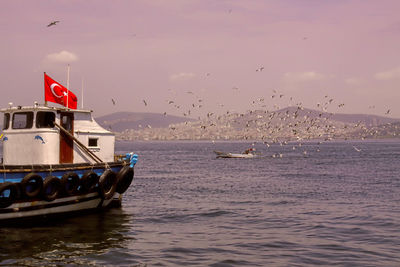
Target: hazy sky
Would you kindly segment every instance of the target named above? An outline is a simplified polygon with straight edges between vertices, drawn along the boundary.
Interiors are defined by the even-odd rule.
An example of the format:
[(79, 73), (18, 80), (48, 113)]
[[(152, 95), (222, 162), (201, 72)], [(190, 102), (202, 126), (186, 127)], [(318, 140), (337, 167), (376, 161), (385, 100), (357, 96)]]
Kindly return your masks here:
[[(400, 118), (400, 0), (266, 0), (262, 1), (186, 0), (116, 0), (110, 1), (92, 0), (24, 0), (0, 0), (0, 84), (2, 96), (0, 106), (5, 107), (9, 101), (17, 105), (31, 105), (33, 101), (44, 102), (43, 71), (66, 86), (67, 64), (71, 65), (70, 88), (78, 97), (81, 106), (81, 84), (84, 79), (84, 108), (93, 109), (97, 116), (119, 111), (165, 112), (179, 116), (195, 104), (191, 114), (194, 118), (199, 111), (206, 112), (244, 111), (256, 108), (264, 103), (269, 109), (302, 103), (305, 107), (318, 109), (317, 104), (334, 98), (327, 111), (349, 113), (363, 113), (383, 115), (390, 109), (389, 116)], [(52, 20), (60, 20), (56, 26), (46, 27)], [(344, 107), (337, 107), (344, 102)], [(256, 101), (263, 98), (264, 102)]]

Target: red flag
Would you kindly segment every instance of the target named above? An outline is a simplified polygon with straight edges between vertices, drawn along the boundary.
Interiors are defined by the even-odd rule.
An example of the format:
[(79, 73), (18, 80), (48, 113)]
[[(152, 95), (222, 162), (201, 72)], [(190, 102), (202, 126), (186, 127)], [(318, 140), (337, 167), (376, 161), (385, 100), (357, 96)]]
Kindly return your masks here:
[(69, 108), (73, 109), (77, 109), (77, 98), (75, 94), (59, 83), (55, 81), (51, 78), (45, 73), (44, 73), (45, 95), (45, 101), (47, 101), (60, 104)]

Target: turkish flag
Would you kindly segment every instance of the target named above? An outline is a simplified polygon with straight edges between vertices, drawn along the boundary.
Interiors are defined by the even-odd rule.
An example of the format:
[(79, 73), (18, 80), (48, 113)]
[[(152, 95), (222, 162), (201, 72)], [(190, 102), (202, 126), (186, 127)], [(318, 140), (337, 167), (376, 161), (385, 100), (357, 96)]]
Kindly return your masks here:
[(47, 101), (60, 104), (69, 108), (73, 109), (77, 109), (77, 98), (74, 93), (70, 91), (65, 87), (59, 83), (55, 81), (45, 73), (44, 73), (45, 95), (45, 101)]

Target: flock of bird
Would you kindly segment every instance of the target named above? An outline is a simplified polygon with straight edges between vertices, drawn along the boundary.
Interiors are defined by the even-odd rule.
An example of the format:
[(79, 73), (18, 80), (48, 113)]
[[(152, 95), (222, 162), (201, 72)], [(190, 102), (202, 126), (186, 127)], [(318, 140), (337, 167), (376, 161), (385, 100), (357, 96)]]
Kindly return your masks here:
[[(316, 103), (316, 109), (305, 108), (300, 102), (295, 102), (293, 97), (287, 96), (277, 90), (272, 90), (270, 96), (252, 100), (249, 104), (251, 109), (244, 113), (239, 113), (228, 110), (221, 114), (217, 114), (214, 109), (210, 111), (203, 111), (196, 121), (188, 121), (184, 123), (170, 125), (167, 129), (155, 129), (149, 125), (141, 130), (166, 136), (176, 134), (176, 140), (182, 133), (189, 132), (193, 135), (183, 134), (183, 138), (203, 139), (212, 140), (228, 139), (257, 140), (263, 144), (267, 150), (272, 145), (286, 147), (283, 151), (288, 151), (288, 145), (290, 151), (298, 151), (306, 157), (310, 151), (303, 144), (309, 140), (317, 140), (317, 146), (313, 148), (315, 152), (320, 152), (320, 144), (325, 141), (350, 138), (355, 139), (372, 138), (380, 134), (387, 128), (392, 130), (391, 134), (395, 135), (400, 126), (389, 123), (383, 126), (369, 125), (363, 120), (347, 123), (335, 119), (335, 114), (328, 111), (333, 108), (343, 108), (345, 104), (337, 101), (326, 94), (321, 102)], [(169, 99), (165, 100), (168, 106), (172, 107), (178, 111), (184, 116), (190, 118), (199, 113), (207, 104), (205, 98), (201, 98), (191, 91), (185, 92), (192, 97), (192, 101), (188, 101), (179, 103), (176, 99)], [(271, 110), (271, 101), (286, 99), (292, 104), (288, 107), (281, 108), (277, 104)], [(275, 153), (271, 156), (277, 159), (283, 157), (284, 153)], [(353, 146), (354, 151), (360, 152), (363, 150)], [(148, 102), (143, 100), (144, 105), (148, 107)], [(384, 113), (389, 114), (390, 108)], [(260, 66), (256, 71), (262, 71)], [(239, 90), (236, 86), (232, 90)], [(221, 108), (225, 104), (218, 104)]]

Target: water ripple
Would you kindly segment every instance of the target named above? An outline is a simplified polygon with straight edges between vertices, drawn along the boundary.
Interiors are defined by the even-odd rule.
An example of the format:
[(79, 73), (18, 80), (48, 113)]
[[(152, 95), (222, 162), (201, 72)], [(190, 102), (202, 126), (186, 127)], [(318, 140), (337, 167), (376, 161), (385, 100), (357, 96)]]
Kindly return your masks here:
[[(122, 208), (54, 223), (25, 228), (0, 228), (0, 265), (15, 266), (262, 266), (400, 266), (400, 181), (398, 177), (400, 162), (400, 142), (379, 141), (362, 143), (363, 153), (354, 153), (353, 142), (305, 143), (309, 151), (320, 149), (320, 153), (310, 153), (305, 157), (290, 151), (281, 158), (262, 157), (256, 160), (216, 160), (213, 150), (238, 151), (248, 146), (248, 142), (154, 142), (116, 143), (122, 152), (134, 151), (142, 157), (136, 167), (133, 186), (125, 193)], [(273, 145), (266, 150), (265, 145), (256, 143), (257, 150), (264, 154), (279, 153), (282, 147)]]

